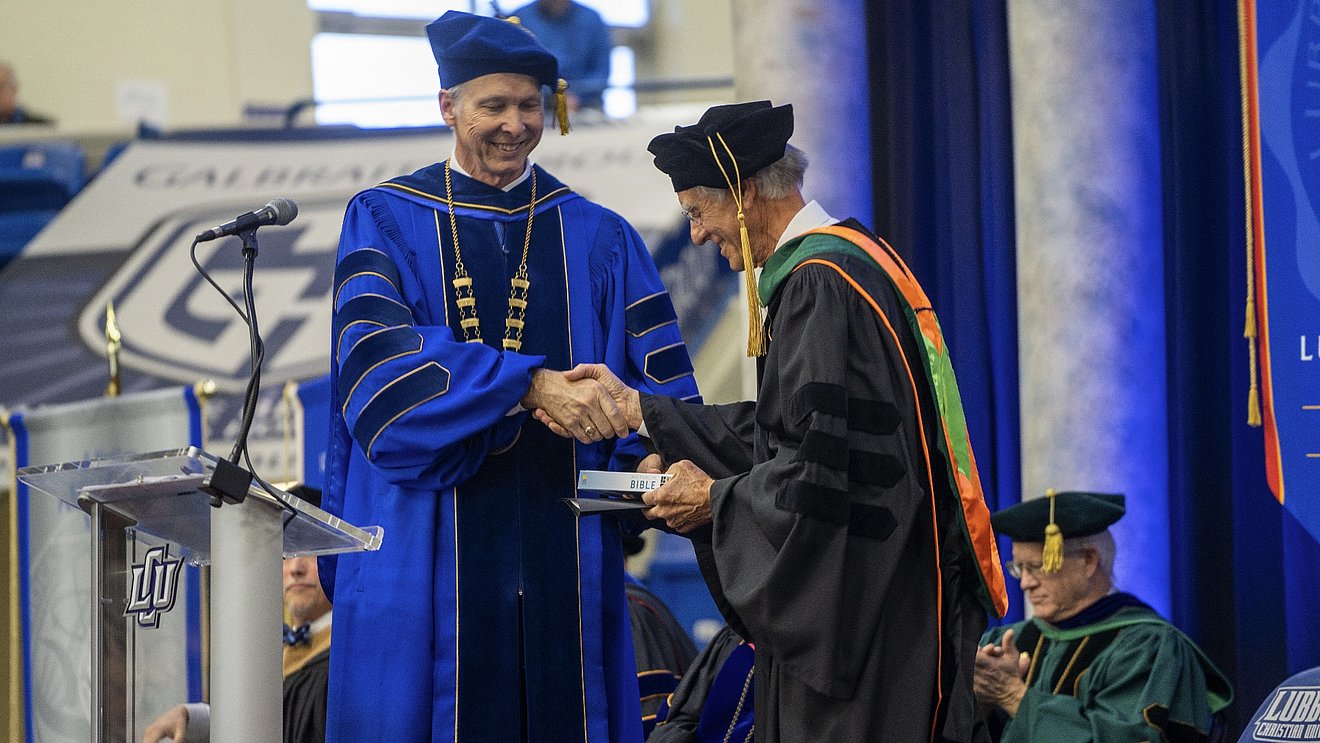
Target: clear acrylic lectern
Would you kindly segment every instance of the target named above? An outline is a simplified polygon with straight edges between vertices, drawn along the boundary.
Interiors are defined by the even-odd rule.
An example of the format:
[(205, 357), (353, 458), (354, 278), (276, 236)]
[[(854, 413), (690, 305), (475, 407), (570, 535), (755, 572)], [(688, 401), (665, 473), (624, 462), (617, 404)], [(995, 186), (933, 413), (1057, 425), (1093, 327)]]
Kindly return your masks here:
[(280, 557), (378, 550), (383, 536), (381, 528), (351, 525), (292, 495), (276, 489), (282, 504), (254, 482), (243, 501), (213, 508), (211, 495), (200, 488), (220, 461), (213, 454), (193, 448), (21, 468), (16, 479), (91, 514), (92, 598), (91, 637), (92, 688), (91, 743), (126, 740), (133, 728), (128, 703), (134, 670), (128, 652), (130, 612), (134, 604), (151, 604), (152, 595), (142, 595), (143, 578), (167, 577), (170, 567), (160, 562), (138, 566), (127, 565), (129, 530), (178, 546), (180, 557), (192, 565), (211, 564), (211, 666), (212, 740), (216, 743), (281, 739), (281, 697), (280, 658), (267, 642), (281, 622)]

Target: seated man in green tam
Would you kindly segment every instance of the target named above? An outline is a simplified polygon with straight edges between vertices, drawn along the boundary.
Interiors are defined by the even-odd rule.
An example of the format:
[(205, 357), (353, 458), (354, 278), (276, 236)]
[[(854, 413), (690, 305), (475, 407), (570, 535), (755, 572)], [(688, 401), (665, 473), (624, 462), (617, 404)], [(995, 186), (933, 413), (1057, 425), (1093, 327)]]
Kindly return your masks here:
[(1048, 491), (1047, 496), (1020, 503), (992, 515), (993, 529), (1013, 539), (1012, 559), (1005, 567), (1018, 580), (1035, 615), (1032, 619), (988, 632), (974, 662), (974, 691), (995, 741), (1205, 741), (1212, 714), (1226, 708), (1233, 696), (1229, 682), (1193, 642), (1134, 595), (1115, 590), (1113, 575), (1115, 542), (1108, 528), (1126, 512), (1123, 495)]

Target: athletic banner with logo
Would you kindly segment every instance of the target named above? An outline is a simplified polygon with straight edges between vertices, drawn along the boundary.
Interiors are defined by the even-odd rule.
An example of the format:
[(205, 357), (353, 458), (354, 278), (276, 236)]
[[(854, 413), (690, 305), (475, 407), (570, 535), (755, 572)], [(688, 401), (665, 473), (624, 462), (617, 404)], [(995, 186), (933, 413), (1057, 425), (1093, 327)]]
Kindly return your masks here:
[[(23, 656), (22, 710), (28, 742), (89, 740), (91, 736), (91, 527), (88, 513), (18, 482), (15, 492), (20, 645)], [(201, 410), (192, 388), (177, 388), (28, 409), (12, 413), (8, 418), (16, 467), (63, 462), (180, 448), (201, 443)], [(139, 737), (143, 726), (173, 705), (202, 697), (201, 598), (197, 568), (183, 569), (170, 613), (153, 613), (154, 629), (137, 629), (138, 622), (127, 622), (134, 665), (134, 716)], [(130, 553), (132, 564), (144, 563), (153, 545), (138, 539)]]
[(1320, 150), (1320, 16), (1311, 2), (1256, 3), (1252, 0), (1240, 0), (1243, 62), (1244, 135), (1250, 255), (1248, 333), (1257, 337), (1259, 393), (1251, 402), (1264, 429), (1268, 481), (1275, 496), (1315, 538), (1320, 539), (1320, 375), (1320, 170), (1315, 166)]

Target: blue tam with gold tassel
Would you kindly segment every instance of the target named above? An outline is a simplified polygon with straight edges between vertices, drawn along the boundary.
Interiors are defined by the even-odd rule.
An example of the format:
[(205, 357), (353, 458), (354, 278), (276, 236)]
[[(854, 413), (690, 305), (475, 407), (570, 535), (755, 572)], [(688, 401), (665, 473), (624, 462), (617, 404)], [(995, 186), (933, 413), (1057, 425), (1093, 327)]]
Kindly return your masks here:
[(483, 75), (501, 73), (516, 73), (530, 76), (554, 89), (558, 80), (558, 64), (556, 58), (540, 44), (532, 34), (515, 22), (457, 11), (449, 11), (425, 27), (438, 67), (441, 86), (447, 89)]

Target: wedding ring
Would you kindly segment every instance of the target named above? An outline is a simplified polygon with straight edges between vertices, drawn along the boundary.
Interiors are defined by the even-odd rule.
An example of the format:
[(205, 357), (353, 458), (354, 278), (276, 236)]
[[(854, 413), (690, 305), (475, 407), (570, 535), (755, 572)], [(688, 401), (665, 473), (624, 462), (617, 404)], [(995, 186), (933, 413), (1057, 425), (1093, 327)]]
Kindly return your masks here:
[(589, 424), (584, 427), (584, 432), (589, 435), (594, 434), (595, 430), (592, 425)]

